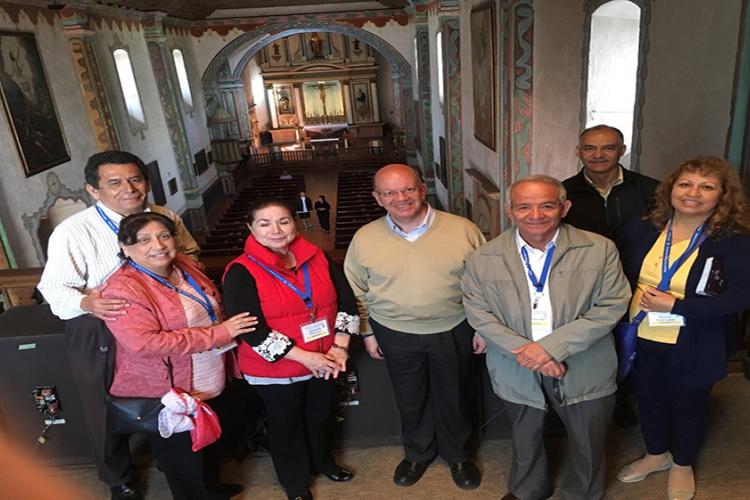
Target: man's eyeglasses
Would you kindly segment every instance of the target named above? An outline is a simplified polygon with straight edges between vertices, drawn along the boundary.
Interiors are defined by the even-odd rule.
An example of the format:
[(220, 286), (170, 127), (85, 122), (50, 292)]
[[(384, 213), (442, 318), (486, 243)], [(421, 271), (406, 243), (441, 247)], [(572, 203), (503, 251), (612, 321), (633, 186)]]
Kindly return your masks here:
[(390, 199), (396, 196), (400, 193), (405, 195), (410, 196), (419, 191), (419, 187), (407, 187), (402, 189), (394, 191), (388, 191), (380, 192), (376, 191), (382, 198)]

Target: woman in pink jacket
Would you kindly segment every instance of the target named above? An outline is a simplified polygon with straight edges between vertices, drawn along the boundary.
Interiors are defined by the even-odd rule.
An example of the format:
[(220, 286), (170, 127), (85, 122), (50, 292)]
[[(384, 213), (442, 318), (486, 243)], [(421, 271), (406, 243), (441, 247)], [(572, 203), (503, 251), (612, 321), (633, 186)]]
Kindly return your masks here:
[[(195, 260), (177, 253), (174, 223), (165, 216), (152, 212), (144, 212), (126, 217), (121, 221), (118, 236), (125, 264), (109, 278), (102, 292), (103, 297), (124, 299), (129, 303), (127, 314), (106, 323), (116, 339), (114, 378), (109, 391), (112, 396), (160, 398), (172, 388), (166, 361), (171, 363), (174, 386), (209, 404), (221, 418), (227, 404), (222, 395), (228, 376), (239, 376), (234, 355), (230, 349), (235, 346), (234, 337), (253, 331), (257, 320), (246, 313), (238, 314), (227, 320), (222, 320), (218, 293), (213, 283), (204, 275)], [(214, 444), (193, 453), (189, 432), (178, 432), (165, 439), (157, 433), (149, 433), (148, 438), (152, 452), (166, 476), (174, 499), (226, 499), (242, 490), (238, 485), (219, 485), (219, 464)]]

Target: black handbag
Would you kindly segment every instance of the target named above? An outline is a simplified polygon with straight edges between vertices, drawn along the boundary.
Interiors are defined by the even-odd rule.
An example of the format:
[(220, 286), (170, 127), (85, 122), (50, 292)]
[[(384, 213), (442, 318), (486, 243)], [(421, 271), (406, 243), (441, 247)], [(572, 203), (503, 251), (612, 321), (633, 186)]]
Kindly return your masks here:
[(159, 398), (122, 397), (114, 396), (108, 394), (106, 398), (108, 423), (109, 427), (113, 432), (127, 434), (133, 433), (148, 432), (154, 433), (158, 432), (158, 416), (163, 406)]
[[(107, 419), (110, 430), (114, 432), (126, 434), (135, 433), (158, 433), (158, 415), (164, 407), (159, 398), (112, 396), (108, 390), (105, 398), (107, 409)], [(174, 387), (173, 378), (173, 372), (171, 358), (162, 361), (167, 368), (170, 385)], [(108, 359), (104, 352), (105, 358), (105, 384), (108, 388)]]

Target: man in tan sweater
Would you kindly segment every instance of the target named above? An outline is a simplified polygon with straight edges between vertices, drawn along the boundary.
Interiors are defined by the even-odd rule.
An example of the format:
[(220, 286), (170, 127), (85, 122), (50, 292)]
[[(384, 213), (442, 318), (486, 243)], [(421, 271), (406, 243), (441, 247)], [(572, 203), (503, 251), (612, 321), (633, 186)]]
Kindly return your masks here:
[(465, 318), (460, 283), (468, 255), (486, 241), (476, 226), (464, 218), (433, 209), (426, 202), (426, 187), (415, 170), (406, 165), (392, 164), (382, 168), (375, 174), (373, 197), (387, 211), (387, 215), (362, 227), (354, 236), (345, 259), (345, 272), (357, 298), (368, 314), (372, 333), (363, 334), (366, 349), (373, 359), (386, 360), (402, 422), (405, 457), (394, 470), (394, 483), (407, 487), (417, 482), (433, 459), (438, 455), (450, 464), (452, 477), (456, 485), (464, 489), (475, 489), (480, 483), (480, 474), (465, 448), (472, 431), (463, 388), (467, 382), (472, 354), (484, 352), (486, 345), (481, 337), (475, 335)]

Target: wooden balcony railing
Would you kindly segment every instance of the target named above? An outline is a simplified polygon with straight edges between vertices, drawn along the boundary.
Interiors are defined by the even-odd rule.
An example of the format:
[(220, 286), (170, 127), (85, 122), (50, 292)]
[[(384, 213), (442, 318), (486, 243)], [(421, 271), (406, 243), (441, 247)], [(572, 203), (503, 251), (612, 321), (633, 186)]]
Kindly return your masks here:
[(248, 159), (248, 166), (252, 169), (259, 169), (273, 167), (287, 168), (317, 166), (333, 166), (346, 168), (352, 166), (359, 168), (368, 167), (377, 167), (390, 163), (403, 163), (407, 160), (405, 147), (389, 145), (381, 146), (355, 147), (332, 149), (277, 151), (251, 154)]

